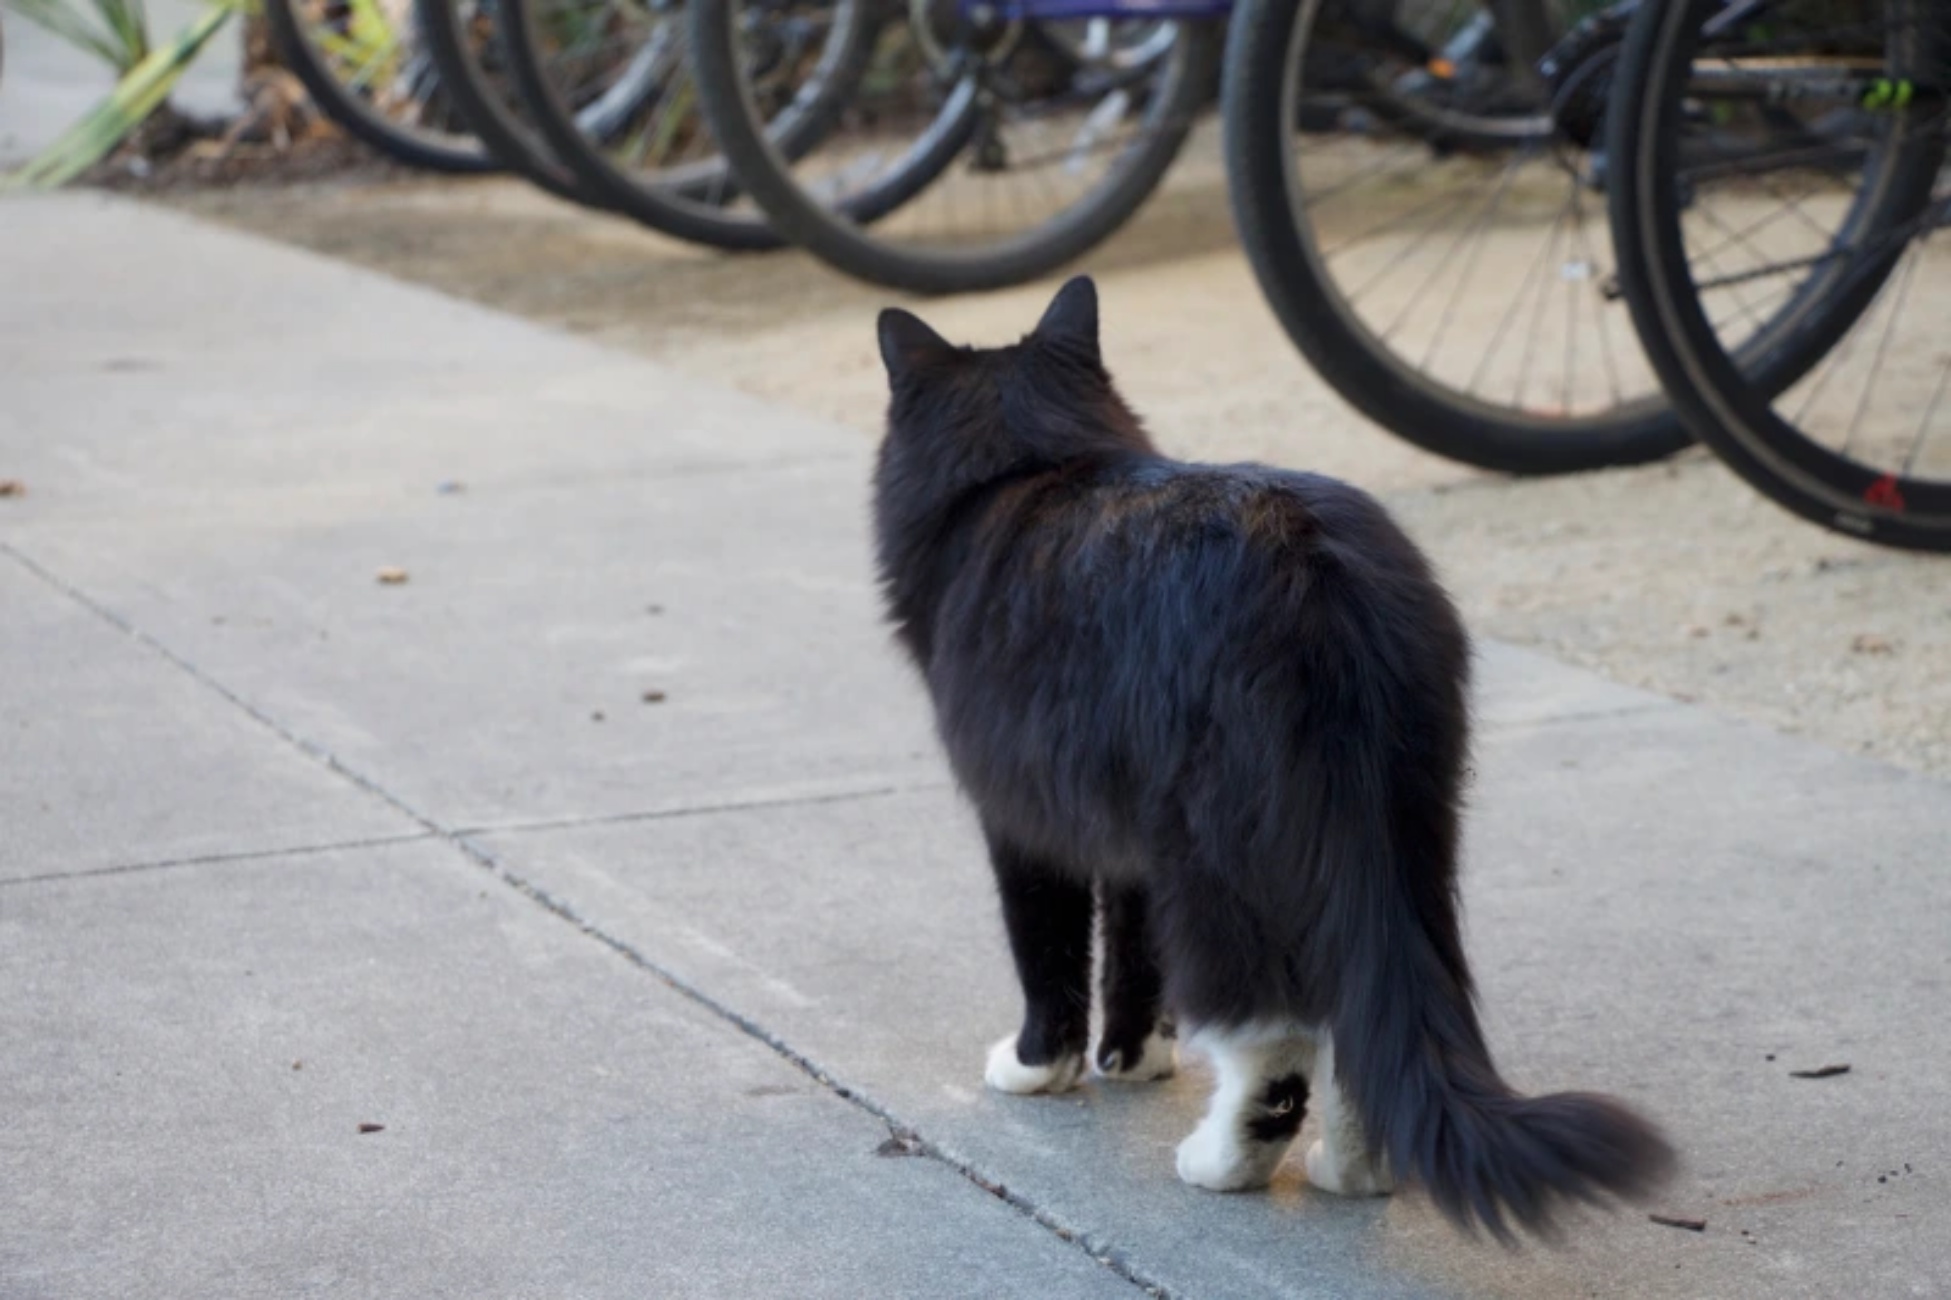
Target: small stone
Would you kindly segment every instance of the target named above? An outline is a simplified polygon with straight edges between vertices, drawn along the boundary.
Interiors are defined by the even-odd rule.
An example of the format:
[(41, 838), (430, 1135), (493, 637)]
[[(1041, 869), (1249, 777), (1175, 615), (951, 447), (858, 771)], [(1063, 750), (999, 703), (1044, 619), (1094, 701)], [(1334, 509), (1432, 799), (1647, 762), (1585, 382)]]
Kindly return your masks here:
[(603, 711), (593, 711), (590, 716), (591, 721), (599, 723), (606, 721), (606, 716)]
[(1665, 1215), (1654, 1213), (1647, 1216), (1650, 1221), (1659, 1225), (1703, 1234), (1707, 1226), (1706, 1220)]
[(403, 568), (392, 566), (387, 566), (379, 569), (376, 574), (376, 580), (383, 585), (404, 585), (408, 580), (408, 572)]
[(436, 487), (436, 492), (441, 495), (454, 495), (463, 493), (466, 489), (466, 485), (458, 480), (446, 480), (439, 483)]
[(26, 487), (22, 481), (15, 479), (0, 479), (0, 498), (22, 497), (26, 495)]
[(368, 1122), (358, 1124), (358, 1132), (361, 1134), (371, 1134), (384, 1131), (384, 1125)]
[(665, 702), (668, 697), (666, 692), (662, 690), (649, 689), (642, 692), (641, 699), (645, 704), (656, 704)]
[(1854, 653), (1873, 655), (1889, 655), (1895, 651), (1891, 642), (1885, 638), (1875, 634), (1863, 633), (1858, 635), (1851, 641), (1851, 649)]
[(910, 1134), (895, 1132), (875, 1148), (874, 1154), (884, 1158), (916, 1157), (924, 1154), (920, 1142)]
[(291, 1069), (294, 1071), (298, 1071), (303, 1068), (303, 1064), (302, 1060), (294, 1060), (291, 1064)]

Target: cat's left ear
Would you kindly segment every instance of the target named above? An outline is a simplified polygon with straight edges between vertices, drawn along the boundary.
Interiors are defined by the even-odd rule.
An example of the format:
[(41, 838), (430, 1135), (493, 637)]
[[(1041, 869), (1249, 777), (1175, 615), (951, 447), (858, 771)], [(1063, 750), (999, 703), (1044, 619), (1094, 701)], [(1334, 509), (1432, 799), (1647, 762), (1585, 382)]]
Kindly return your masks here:
[(1058, 344), (1087, 356), (1092, 363), (1101, 364), (1099, 338), (1097, 293), (1092, 278), (1078, 275), (1060, 289), (1038, 324), (1034, 334), (1038, 339)]
[(956, 352), (955, 347), (912, 313), (896, 308), (887, 308), (879, 314), (877, 330), (881, 355), (891, 380), (948, 359)]

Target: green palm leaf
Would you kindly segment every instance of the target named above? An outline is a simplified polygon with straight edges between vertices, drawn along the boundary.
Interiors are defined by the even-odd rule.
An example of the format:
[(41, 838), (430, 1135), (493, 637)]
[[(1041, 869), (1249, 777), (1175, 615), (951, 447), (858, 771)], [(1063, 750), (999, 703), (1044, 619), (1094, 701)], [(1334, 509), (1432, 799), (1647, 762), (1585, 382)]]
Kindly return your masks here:
[(148, 53), (131, 67), (106, 98), (32, 161), (0, 182), (2, 189), (51, 189), (69, 181), (108, 154), (162, 104), (200, 50), (244, 4), (245, 0), (217, 0), (167, 44)]
[(89, 0), (86, 9), (92, 11), (92, 19), (76, 0), (5, 0), (5, 6), (64, 40), (108, 63), (119, 75), (129, 72), (150, 53), (146, 10), (143, 0)]

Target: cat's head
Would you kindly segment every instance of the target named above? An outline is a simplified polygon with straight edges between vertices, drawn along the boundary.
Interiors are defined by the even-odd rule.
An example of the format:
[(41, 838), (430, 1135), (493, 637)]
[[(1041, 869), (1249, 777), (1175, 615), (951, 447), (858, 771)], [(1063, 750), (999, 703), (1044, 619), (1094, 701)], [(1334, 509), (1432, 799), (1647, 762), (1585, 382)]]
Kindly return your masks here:
[(1100, 354), (1096, 287), (1088, 277), (1075, 277), (1060, 289), (1033, 331), (1014, 344), (989, 350), (953, 345), (909, 311), (883, 310), (878, 321), (879, 346), (890, 384), (888, 431), (882, 449), (882, 475), (948, 490), (1036, 464), (1058, 464), (1085, 455), (1151, 451), (1150, 444), (1132, 413), (1115, 391)]

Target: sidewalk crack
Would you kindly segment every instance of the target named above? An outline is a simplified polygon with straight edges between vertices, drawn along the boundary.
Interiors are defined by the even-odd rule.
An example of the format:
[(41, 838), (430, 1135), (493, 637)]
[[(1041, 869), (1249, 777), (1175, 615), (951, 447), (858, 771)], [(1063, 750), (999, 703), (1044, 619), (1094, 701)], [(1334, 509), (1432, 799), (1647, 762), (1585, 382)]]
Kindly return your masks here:
[(885, 784), (856, 789), (694, 804), (672, 808), (460, 826), (452, 832), (460, 836), (496, 836), (713, 815), (721, 813), (857, 802), (915, 793), (953, 789), (951, 781), (925, 781), (912, 784)]
[(842, 1079), (769, 1028), (727, 1004), (630, 943), (582, 916), (569, 902), (519, 874), (474, 841), (453, 839), (460, 851), (505, 884), (696, 1005), (764, 1045), (833, 1096), (883, 1121), (895, 1135), (912, 1142), (915, 1154), (937, 1161), (1064, 1242), (1081, 1250), (1117, 1276), (1161, 1300), (1171, 1300), (1175, 1293), (1133, 1263), (1122, 1250), (1090, 1231), (1071, 1224), (1030, 1197), (1013, 1190), (974, 1161), (920, 1133), (888, 1105)]
[(566, 902), (502, 864), (492, 853), (426, 814), (313, 741), (291, 730), (157, 639), (2, 540), (0, 551), (42, 580), (209, 689), (311, 759), (402, 813), (430, 835), (449, 843), (470, 862), (708, 1012), (762, 1044), (839, 1099), (879, 1119), (896, 1132), (911, 1135), (919, 1154), (942, 1164), (1067, 1244), (1079, 1249), (1120, 1278), (1162, 1300), (1174, 1295), (1164, 1284), (1146, 1274), (1112, 1243), (1066, 1222), (1033, 1199), (1011, 1189), (970, 1160), (916, 1132), (885, 1104), (843, 1081), (768, 1028), (659, 963), (638, 948), (584, 918)]
[(396, 834), (316, 844), (229, 851), (43, 873), (0, 880), (0, 888), (28, 884), (140, 873), (203, 865), (224, 864), (262, 859), (314, 855), (331, 852), (416, 842), (434, 838), (434, 832), (423, 830)]

